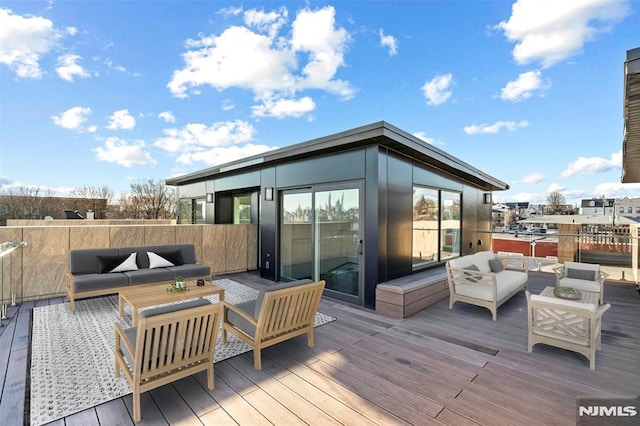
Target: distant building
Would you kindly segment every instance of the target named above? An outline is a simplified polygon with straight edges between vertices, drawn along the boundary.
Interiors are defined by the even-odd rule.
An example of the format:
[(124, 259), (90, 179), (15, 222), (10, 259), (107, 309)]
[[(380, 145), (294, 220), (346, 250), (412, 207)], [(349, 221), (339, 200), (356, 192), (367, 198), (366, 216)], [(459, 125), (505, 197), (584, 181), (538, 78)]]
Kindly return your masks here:
[(612, 215), (614, 206), (616, 200), (613, 198), (594, 198), (590, 199), (582, 199), (579, 214), (584, 215)]

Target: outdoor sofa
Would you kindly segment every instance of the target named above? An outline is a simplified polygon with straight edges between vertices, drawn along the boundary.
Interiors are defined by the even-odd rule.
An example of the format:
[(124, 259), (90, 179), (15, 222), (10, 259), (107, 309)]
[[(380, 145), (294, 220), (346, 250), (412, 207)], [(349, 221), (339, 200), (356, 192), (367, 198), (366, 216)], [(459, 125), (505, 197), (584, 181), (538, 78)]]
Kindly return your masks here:
[(121, 289), (133, 285), (155, 283), (165, 281), (169, 282), (178, 276), (193, 279), (202, 278), (207, 280), (210, 276), (211, 270), (209, 266), (196, 259), (195, 248), (193, 244), (172, 244), (164, 245), (115, 248), (102, 248), (75, 250), (70, 251), (69, 256), (67, 294), (71, 312), (75, 311), (75, 299), (84, 298), (118, 293)]
[(487, 308), (491, 311), (493, 320), (497, 320), (497, 308), (519, 291), (527, 288), (528, 278), (528, 271), (522, 263), (515, 267), (508, 257), (497, 257), (492, 251), (484, 251), (464, 256), (447, 261), (446, 266), (450, 295), (449, 308), (452, 309), (455, 302), (459, 301)]

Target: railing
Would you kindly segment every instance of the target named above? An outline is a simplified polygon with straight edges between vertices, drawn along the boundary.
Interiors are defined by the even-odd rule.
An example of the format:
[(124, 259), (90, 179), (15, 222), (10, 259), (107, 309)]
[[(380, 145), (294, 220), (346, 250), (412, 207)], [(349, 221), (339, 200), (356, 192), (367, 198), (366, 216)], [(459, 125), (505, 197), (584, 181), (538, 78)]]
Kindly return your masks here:
[[(5, 259), (13, 252), (18, 249), (27, 245), (25, 241), (17, 243), (11, 242), (7, 242), (0, 244), (0, 328), (3, 324), (1, 322), (7, 318), (7, 304), (4, 303), (4, 265)], [(16, 306), (16, 294), (13, 290), (10, 283), (11, 306)], [(9, 272), (9, 278), (11, 281), (11, 275)]]

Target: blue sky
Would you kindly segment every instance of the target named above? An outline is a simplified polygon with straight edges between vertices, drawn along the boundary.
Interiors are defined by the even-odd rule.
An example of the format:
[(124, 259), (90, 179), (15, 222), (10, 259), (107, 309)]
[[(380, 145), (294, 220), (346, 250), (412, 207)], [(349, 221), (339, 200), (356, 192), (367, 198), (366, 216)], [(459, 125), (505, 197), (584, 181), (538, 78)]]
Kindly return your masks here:
[(623, 67), (626, 51), (640, 46), (640, 2), (611, 0), (425, 1), (213, 1), (0, 1), (0, 188), (35, 187), (63, 196), (79, 186), (109, 187), (117, 193), (128, 191), (131, 182), (172, 177), (247, 156), (383, 120), (417, 136), (510, 185), (511, 190), (494, 193), (494, 200), (544, 202), (550, 191), (560, 191), (571, 204), (582, 198), (640, 196), (640, 184), (620, 184), (623, 123)]

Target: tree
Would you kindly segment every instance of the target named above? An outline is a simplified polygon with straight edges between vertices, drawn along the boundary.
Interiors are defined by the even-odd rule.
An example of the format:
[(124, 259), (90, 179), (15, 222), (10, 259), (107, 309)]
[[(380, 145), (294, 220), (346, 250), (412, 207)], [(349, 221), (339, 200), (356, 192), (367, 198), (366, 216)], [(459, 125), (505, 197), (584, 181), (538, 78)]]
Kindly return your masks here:
[(96, 219), (105, 219), (107, 216), (108, 205), (112, 203), (114, 198), (114, 192), (106, 186), (96, 187), (83, 186), (74, 189), (71, 193), (74, 197), (94, 200), (98, 200), (102, 199), (107, 200), (105, 204), (94, 202), (93, 211)]
[(547, 201), (551, 210), (552, 214), (556, 214), (560, 213), (566, 201), (564, 195), (557, 191), (555, 191), (548, 194)]
[(121, 195), (119, 200), (121, 213), (125, 218), (136, 219), (174, 219), (176, 215), (176, 209), (173, 189), (166, 186), (164, 181), (153, 181), (152, 179), (131, 184), (131, 193)]

